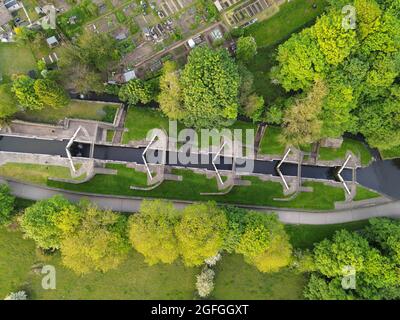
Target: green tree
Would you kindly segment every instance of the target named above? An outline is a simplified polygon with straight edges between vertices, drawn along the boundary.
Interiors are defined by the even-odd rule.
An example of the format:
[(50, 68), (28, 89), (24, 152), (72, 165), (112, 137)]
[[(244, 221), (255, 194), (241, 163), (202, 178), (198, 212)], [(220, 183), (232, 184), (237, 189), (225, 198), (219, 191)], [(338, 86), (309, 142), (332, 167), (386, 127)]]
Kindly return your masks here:
[[(35, 204), (25, 210), (24, 214), (21, 218), (21, 227), (28, 237), (34, 240), (38, 246), (44, 249), (60, 249), (61, 239), (64, 237), (64, 229), (71, 230), (76, 223), (77, 219), (76, 218), (79, 214), (79, 210), (67, 200), (60, 196), (56, 196), (49, 199), (36, 202)], [(67, 228), (60, 226), (66, 226), (64, 225), (71, 226)], [(61, 219), (62, 216), (65, 219)]]
[(146, 104), (152, 100), (154, 96), (154, 92), (152, 87), (149, 83), (139, 79), (133, 79), (121, 87), (119, 94), (120, 99), (129, 103), (130, 106), (135, 106), (139, 102)]
[(41, 102), (46, 106), (57, 108), (65, 106), (69, 103), (69, 98), (63, 88), (59, 86), (56, 82), (49, 79), (39, 79), (35, 81), (34, 86), (35, 93)]
[(176, 227), (175, 230), (178, 241), (178, 246), (186, 266), (197, 266), (203, 264), (205, 259), (216, 255), (223, 246), (223, 240), (227, 224), (227, 220), (224, 212), (213, 203), (202, 203), (187, 206), (182, 213), (182, 219)]
[(310, 300), (352, 300), (356, 298), (352, 295), (352, 290), (347, 291), (342, 288), (341, 281), (340, 279), (336, 278), (330, 281), (318, 275), (312, 274), (308, 283), (305, 288), (304, 293), (304, 297)]
[(249, 62), (257, 53), (257, 45), (255, 39), (251, 36), (248, 36), (244, 37), (240, 37), (237, 42), (237, 47), (236, 54), (238, 59), (244, 62)]
[(291, 260), (292, 250), (289, 240), (289, 238), (284, 229), (283, 224), (279, 222), (276, 215), (267, 215), (250, 210), (245, 217), (245, 227), (239, 243), (236, 249), (236, 252), (244, 255), (245, 261), (256, 266), (261, 272), (275, 272), (289, 264)]
[(251, 94), (247, 99), (246, 103), (244, 107), (244, 113), (246, 116), (250, 118), (254, 121), (261, 121), (263, 115), (264, 109), (264, 98), (261, 96), (256, 95), (258, 94)]
[(103, 211), (91, 205), (83, 209), (81, 222), (74, 232), (66, 234), (61, 243), (61, 249), (62, 261), (64, 265), (79, 274), (85, 274), (94, 271), (106, 272), (106, 271), (117, 268), (126, 258), (129, 247), (128, 242), (125, 236), (126, 228), (126, 219), (121, 215), (108, 211)]
[(150, 265), (158, 263), (172, 263), (178, 258), (179, 254), (176, 235), (174, 229), (179, 220), (180, 216), (172, 203), (160, 200), (150, 201), (143, 200), (138, 214), (132, 215), (129, 220), (129, 238), (134, 248), (139, 252), (145, 256), (145, 261)]
[(342, 24), (343, 18), (339, 11), (335, 10), (331, 10), (328, 14), (321, 16), (316, 23), (311, 29), (313, 35), (317, 41), (320, 50), (324, 55), (327, 62), (332, 65), (337, 66), (349, 56), (358, 44), (356, 32), (351, 29), (347, 30), (343, 28)]
[(300, 33), (292, 35), (290, 39), (280, 46), (278, 49), (277, 61), (279, 62), (279, 66), (274, 70), (273, 75), (279, 82), (286, 91), (304, 89), (310, 88), (314, 83), (316, 79), (321, 78), (322, 75), (326, 73), (327, 65), (326, 59), (318, 47), (317, 42), (310, 29), (306, 29)]
[(378, 244), (379, 248), (395, 261), (398, 264), (400, 264), (400, 223), (394, 220), (381, 218), (375, 218), (369, 220), (370, 225), (366, 229), (366, 236), (370, 241)]
[(23, 107), (30, 110), (39, 110), (43, 108), (43, 102), (39, 98), (36, 93), (34, 88), (35, 80), (25, 75), (21, 75), (15, 77), (13, 81), (12, 92), (14, 93), (19, 104)]
[(319, 118), (325, 96), (326, 97), (328, 90), (324, 82), (317, 80), (311, 90), (303, 97), (296, 99), (293, 105), (285, 110), (283, 122), (283, 132), (282, 132), (284, 141), (297, 146), (311, 143), (316, 141), (321, 138), (322, 122)]
[(314, 250), (314, 257), (316, 269), (325, 276), (330, 277), (343, 276), (344, 267), (351, 266), (357, 270), (358, 272), (363, 270), (365, 263), (367, 254), (370, 248), (367, 240), (355, 233), (351, 233), (345, 230), (341, 230), (336, 232), (332, 240), (328, 240), (326, 239), (317, 244)]
[(10, 217), (12, 212), (14, 208), (15, 197), (10, 194), (10, 190), (8, 185), (6, 184), (0, 184), (0, 226), (10, 221)]
[(170, 61), (164, 63), (162, 76), (160, 78), (160, 93), (158, 97), (158, 101), (161, 109), (166, 116), (171, 119), (176, 120), (180, 120), (184, 118), (184, 112), (183, 108), (182, 95), (180, 83), (179, 71), (177, 69), (177, 63)]
[(182, 93), (184, 105), (185, 116), (183, 120), (185, 125), (189, 127), (206, 128), (217, 128), (221, 126), (228, 120), (232, 120), (236, 119), (238, 111), (238, 92), (240, 84), (240, 79), (237, 67), (234, 62), (229, 56), (226, 50), (212, 50), (207, 47), (201, 47), (191, 51), (188, 60), (181, 77)]

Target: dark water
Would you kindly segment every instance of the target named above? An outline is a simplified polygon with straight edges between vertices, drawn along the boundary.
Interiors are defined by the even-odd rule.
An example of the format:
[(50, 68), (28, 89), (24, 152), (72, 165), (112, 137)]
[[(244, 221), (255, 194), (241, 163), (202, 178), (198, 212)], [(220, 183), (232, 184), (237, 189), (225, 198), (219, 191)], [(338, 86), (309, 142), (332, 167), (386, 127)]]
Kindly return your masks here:
[[(356, 169), (356, 180), (362, 185), (385, 194), (394, 198), (400, 199), (400, 159), (397, 160), (375, 161), (369, 167)], [(10, 136), (0, 136), (0, 151), (16, 152), (23, 153), (30, 153), (66, 156), (65, 150), (68, 140), (57, 141)], [(142, 156), (144, 148), (137, 148), (99, 145), (95, 145), (94, 154), (94, 159), (129, 162), (144, 163)], [(181, 167), (202, 168), (210, 170), (214, 170), (211, 161), (215, 155), (209, 154), (202, 155), (198, 154), (193, 155), (198, 162), (189, 164), (180, 162), (176, 152), (167, 152), (166, 157), (166, 163)], [(305, 178), (311, 178), (329, 180), (335, 180), (335, 168), (315, 166), (302, 165), (301, 170), (301, 176)], [(278, 175), (276, 168), (279, 161), (246, 160), (252, 162), (251, 168), (254, 173)], [(70, 149), (72, 156), (88, 157), (90, 150), (90, 144), (74, 143)], [(298, 168), (297, 164), (285, 163), (280, 167), (284, 176), (297, 176)], [(232, 170), (232, 159), (229, 158), (219, 157), (220, 163), (216, 165), (219, 170)], [(342, 171), (343, 178), (347, 181), (352, 181), (352, 172), (349, 168)], [(239, 172), (244, 165), (237, 165), (237, 169)], [(248, 169), (243, 169), (242, 172), (249, 172)]]

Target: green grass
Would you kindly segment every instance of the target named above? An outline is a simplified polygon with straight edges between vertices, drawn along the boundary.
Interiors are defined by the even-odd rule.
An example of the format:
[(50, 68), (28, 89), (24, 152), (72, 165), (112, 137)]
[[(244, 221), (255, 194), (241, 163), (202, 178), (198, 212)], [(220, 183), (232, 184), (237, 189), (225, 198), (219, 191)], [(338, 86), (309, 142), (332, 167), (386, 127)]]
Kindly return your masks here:
[(354, 201), (358, 201), (375, 198), (382, 196), (380, 194), (370, 190), (361, 186), (357, 186), (357, 190), (356, 195), (353, 200)]
[(80, 192), (84, 192), (115, 195), (161, 198), (183, 200), (202, 201), (213, 200), (222, 203), (252, 205), (258, 205), (278, 207), (286, 207), (304, 209), (327, 210), (334, 209), (334, 202), (339, 201), (344, 201), (344, 193), (343, 189), (324, 185), (325, 184), (314, 182), (307, 182), (303, 185), (309, 186), (314, 188), (314, 192), (307, 192), (301, 193), (294, 199), (290, 201), (275, 201), (274, 198), (284, 198), (281, 184), (277, 182), (265, 182), (256, 177), (246, 177), (243, 179), (251, 181), (251, 186), (235, 186), (229, 194), (221, 196), (204, 196), (199, 193), (204, 193), (217, 192), (217, 184), (215, 178), (209, 179), (204, 175), (195, 173), (189, 170), (179, 169), (174, 169), (172, 173), (183, 176), (183, 181), (165, 181), (158, 187), (150, 191), (130, 190), (130, 186), (146, 186), (146, 177), (145, 173), (135, 171), (122, 165), (106, 165), (109, 168), (118, 170), (118, 175), (97, 175), (90, 181), (80, 184), (72, 184), (54, 181), (48, 181), (47, 184), (52, 187)]
[(286, 148), (286, 146), (280, 142), (279, 138), (282, 131), (283, 130), (279, 127), (268, 126), (260, 143), (260, 148), (259, 153), (263, 154), (276, 155), (283, 155), (284, 152)]
[(36, 69), (36, 62), (32, 52), (29, 46), (22, 46), (11, 43), (0, 43), (0, 72), (3, 76), (4, 79), (6, 75), (9, 77), (15, 74), (24, 74), (31, 70)]
[(26, 277), (30, 270), (31, 265), (35, 263), (36, 259), (35, 254), (35, 246), (33, 241), (22, 239), (22, 232), (14, 232), (6, 231), (5, 227), (0, 227), (0, 277), (1, 281), (0, 288), (0, 299), (4, 299), (5, 296), (11, 292), (19, 290), (21, 286), (25, 281)]
[[(314, 20), (318, 16), (322, 13), (327, 5), (327, 0), (292, 0), (291, 2), (283, 4), (280, 8), (279, 12), (270, 18), (252, 25), (246, 29), (246, 35), (252, 35), (256, 40), (258, 46), (260, 47), (273, 45), (287, 38), (292, 33), (297, 31)], [(317, 8), (313, 10), (312, 5), (317, 3)]]
[(369, 151), (367, 147), (362, 142), (348, 138), (344, 138), (343, 142), (340, 148), (336, 149), (330, 148), (320, 148), (319, 153), (319, 160), (331, 160), (344, 159), (347, 151), (351, 151), (357, 156), (361, 159), (361, 164), (365, 166), (369, 164), (372, 160), (372, 156)]
[(396, 146), (398, 147), (392, 147), (394, 148), (384, 150), (380, 150), (381, 157), (384, 159), (391, 159), (400, 158), (400, 146)]
[(0, 176), (14, 179), (40, 185), (46, 185), (48, 178), (56, 178), (71, 179), (70, 169), (65, 167), (57, 166), (51, 166), (32, 164), (12, 163), (8, 163), (0, 166)]
[(106, 103), (96, 103), (87, 101), (71, 100), (68, 106), (60, 108), (47, 108), (37, 111), (28, 111), (17, 114), (17, 118), (26, 121), (56, 124), (65, 118), (104, 121), (112, 123), (118, 107), (109, 105)]
[(129, 130), (123, 134), (123, 143), (127, 144), (129, 141), (133, 141), (142, 140), (146, 138), (147, 134), (150, 130), (155, 128), (164, 129), (168, 132), (169, 123), (168, 118), (163, 115), (160, 110), (141, 107), (129, 107), (127, 115), (125, 125), (125, 127)]
[(119, 10), (115, 12), (115, 14), (116, 18), (119, 23), (124, 23), (127, 19), (127, 17), (125, 15), (122, 10)]
[(4, 118), (11, 117), (15, 112), (19, 110), (17, 106), (17, 102), (15, 97), (13, 93), (11, 91), (11, 86), (10, 82), (5, 84), (0, 84), (0, 99), (1, 103), (0, 110), (0, 118)]
[(221, 261), (217, 265), (216, 269), (215, 288), (212, 294), (212, 298), (217, 299), (247, 300), (276, 300), (283, 299), (287, 300), (302, 299), (302, 294), (303, 288), (306, 283), (306, 279), (305, 275), (296, 273), (289, 270), (285, 270), (274, 273), (261, 273), (255, 267), (248, 264), (243, 261), (243, 257), (239, 255), (224, 255)]
[(346, 223), (339, 224), (323, 225), (285, 225), (285, 228), (290, 237), (291, 244), (296, 248), (305, 249), (312, 249), (315, 243), (319, 242), (326, 238), (331, 238), (337, 230), (345, 229), (351, 231), (361, 230), (368, 224), (368, 220), (364, 220), (362, 221), (358, 221)]
[[(156, 128), (163, 129), (167, 132), (169, 132), (169, 119), (163, 115), (159, 109), (155, 109), (144, 107), (131, 107), (128, 111), (125, 124), (125, 128), (129, 130), (123, 134), (123, 143), (127, 144), (130, 141), (135, 141), (144, 140), (150, 130)], [(232, 137), (233, 135), (233, 129), (239, 129), (244, 130), (248, 129), (254, 130), (254, 134), (258, 126), (252, 123), (238, 120), (231, 126), (226, 129), (232, 130)], [(201, 137), (201, 133), (198, 129), (196, 133), (201, 144), (200, 145), (204, 147), (207, 141), (200, 141)], [(182, 123), (178, 123), (177, 133), (186, 128)], [(242, 138), (244, 144), (246, 141), (246, 132), (243, 130)], [(210, 139), (208, 144), (212, 145), (218, 143)]]

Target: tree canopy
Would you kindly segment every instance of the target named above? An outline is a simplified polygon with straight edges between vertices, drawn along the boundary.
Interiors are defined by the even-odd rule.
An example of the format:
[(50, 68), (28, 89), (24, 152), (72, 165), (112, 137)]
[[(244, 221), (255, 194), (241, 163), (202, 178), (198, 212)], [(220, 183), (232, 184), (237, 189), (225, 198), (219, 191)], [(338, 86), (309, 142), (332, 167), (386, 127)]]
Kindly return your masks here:
[[(278, 48), (277, 55), (278, 66), (272, 70), (272, 77), (279, 82), (285, 90), (301, 96), (314, 90), (316, 82), (322, 81), (326, 84), (327, 94), (320, 107), (307, 110), (308, 104), (298, 107), (292, 115), (292, 122), (304, 120), (302, 109), (309, 114), (309, 117), (315, 119), (314, 124), (319, 121), (318, 130), (321, 138), (341, 136), (346, 131), (354, 133), (360, 132), (364, 135), (371, 146), (386, 149), (400, 145), (400, 141), (397, 135), (397, 84), (400, 73), (400, 18), (398, 11), (399, 5), (398, 1), (353, 0), (349, 3), (345, 2), (330, 1), (331, 5), (325, 14), (318, 18), (315, 24), (292, 36)], [(343, 25), (342, 4), (351, 4), (355, 7), (357, 16), (355, 28), (345, 28)]]
[(192, 50), (181, 76), (181, 80), (183, 103), (185, 116), (183, 120), (184, 124), (189, 127), (206, 128), (217, 128), (221, 126), (228, 120), (232, 120), (236, 119), (238, 112), (238, 92), (240, 84), (240, 79), (237, 66), (225, 50), (212, 50), (205, 46)]
[(134, 248), (139, 252), (145, 256), (145, 260), (148, 264), (152, 265), (160, 262), (169, 264), (175, 261), (179, 255), (177, 240), (175, 233), (175, 227), (179, 220), (180, 216), (172, 203), (160, 200), (151, 201), (143, 200), (138, 214), (132, 215), (129, 221), (129, 238)]

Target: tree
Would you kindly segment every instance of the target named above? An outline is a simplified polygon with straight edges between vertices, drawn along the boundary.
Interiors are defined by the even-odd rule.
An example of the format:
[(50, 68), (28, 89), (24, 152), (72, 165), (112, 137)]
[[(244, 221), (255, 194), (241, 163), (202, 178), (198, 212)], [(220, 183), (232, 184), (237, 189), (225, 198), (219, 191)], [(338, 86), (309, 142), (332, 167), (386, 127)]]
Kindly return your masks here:
[(316, 40), (312, 33), (311, 29), (305, 29), (300, 33), (292, 35), (290, 39), (288, 40), (278, 48), (277, 61), (279, 62), (279, 66), (274, 70), (273, 75), (279, 82), (286, 91), (304, 89), (310, 88), (314, 84), (315, 80), (320, 78), (326, 72), (327, 66), (326, 60), (319, 48)]
[(57, 108), (65, 106), (69, 103), (69, 98), (62, 87), (59, 86), (56, 82), (49, 79), (39, 79), (35, 81), (34, 86), (35, 93), (41, 102), (46, 106), (50, 107)]
[(278, 125), (282, 124), (283, 118), (283, 112), (282, 108), (275, 104), (276, 105), (272, 105), (267, 111), (265, 119), (268, 123)]
[(103, 33), (94, 33), (87, 31), (73, 44), (65, 44), (60, 50), (60, 58), (59, 62), (60, 70), (65, 87), (82, 93), (86, 93), (90, 91), (101, 92), (104, 90), (104, 86), (105, 76), (111, 64), (119, 58), (116, 40), (107, 34)]
[(187, 206), (182, 213), (182, 218), (176, 227), (175, 230), (178, 241), (178, 246), (186, 266), (197, 266), (203, 264), (205, 259), (216, 255), (223, 245), (224, 234), (226, 230), (227, 221), (224, 212), (213, 203), (202, 203)]
[(399, 222), (394, 220), (382, 218), (375, 218), (369, 220), (370, 225), (366, 229), (366, 237), (372, 242), (378, 244), (379, 248), (395, 261), (398, 264), (400, 264), (400, 226)]
[(322, 121), (319, 118), (324, 99), (328, 92), (324, 82), (317, 80), (312, 88), (304, 97), (296, 99), (295, 104), (285, 110), (283, 122), (283, 137), (286, 142), (297, 146), (311, 143), (321, 138)]
[(289, 264), (291, 259), (292, 249), (282, 223), (280, 223), (275, 215), (267, 215), (252, 211), (249, 211), (245, 217), (245, 227), (239, 243), (236, 249), (236, 252), (244, 255), (245, 261), (256, 266), (261, 272), (275, 272)]
[(179, 214), (172, 203), (160, 200), (150, 201), (143, 200), (138, 214), (132, 215), (129, 221), (129, 238), (134, 248), (139, 252), (145, 256), (145, 260), (150, 266), (160, 262), (169, 264), (175, 261), (179, 255), (177, 241), (174, 229), (179, 220)]
[[(21, 227), (28, 237), (34, 240), (38, 246), (44, 249), (59, 249), (61, 244), (61, 239), (65, 236), (64, 231), (74, 229), (78, 220), (79, 214), (79, 210), (75, 206), (71, 204), (64, 198), (60, 196), (53, 196), (55, 197), (45, 200), (39, 201), (26, 209), (24, 214), (21, 218)], [(69, 227), (65, 227), (66, 224)]]
[(240, 37), (237, 42), (237, 47), (236, 54), (238, 59), (244, 62), (249, 62), (257, 53), (257, 45), (255, 39), (251, 36), (248, 36), (244, 37)]
[(343, 18), (339, 11), (332, 9), (329, 13), (318, 18), (316, 24), (311, 29), (313, 35), (317, 41), (319, 49), (323, 53), (328, 64), (336, 66), (343, 62), (352, 52), (358, 44), (356, 32), (352, 29), (346, 30), (342, 25)]
[(200, 47), (191, 51), (188, 60), (181, 77), (182, 93), (184, 105), (185, 118), (183, 120), (185, 125), (189, 127), (204, 128), (217, 128), (221, 126), (228, 120), (232, 120), (236, 119), (238, 111), (238, 92), (240, 83), (240, 79), (237, 67), (234, 62), (229, 56), (226, 50), (212, 50), (207, 47)]
[(258, 94), (251, 94), (247, 99), (244, 109), (244, 114), (251, 119), (256, 122), (257, 121), (261, 121), (264, 110), (264, 98), (261, 96), (256, 95)]
[(318, 275), (312, 274), (308, 283), (305, 288), (304, 293), (304, 297), (310, 300), (352, 300), (355, 298), (352, 294), (352, 291), (345, 291), (342, 287), (341, 280), (336, 278), (330, 281), (328, 281), (322, 277)]
[(400, 145), (400, 103), (398, 99), (394, 97), (390, 97), (383, 100), (377, 100), (369, 104), (366, 103), (365, 105), (361, 107), (358, 113), (359, 121), (359, 130), (364, 135), (371, 146), (380, 148), (381, 149), (388, 149)]
[(160, 89), (161, 91), (158, 97), (158, 101), (161, 109), (166, 116), (171, 119), (176, 120), (180, 120), (184, 118), (184, 114), (182, 98), (182, 94), (180, 84), (180, 80), (179, 73), (177, 69), (177, 63), (170, 61), (164, 63), (162, 76), (160, 78)]
[(154, 94), (152, 86), (149, 83), (139, 79), (134, 79), (123, 85), (119, 92), (119, 96), (121, 100), (128, 102), (130, 106), (135, 106), (139, 102), (146, 104), (150, 102), (153, 98), (153, 94)]
[(314, 257), (316, 269), (325, 276), (330, 277), (343, 276), (343, 270), (345, 266), (350, 266), (361, 272), (364, 267), (369, 247), (368, 241), (355, 233), (351, 233), (345, 230), (341, 230), (336, 232), (332, 240), (323, 240), (314, 248)]
[(206, 268), (196, 277), (197, 279), (196, 284), (196, 288), (200, 297), (204, 298), (210, 295), (214, 288), (214, 281), (215, 273), (212, 269)]
[(6, 184), (0, 184), (0, 225), (4, 225), (5, 223), (9, 222), (10, 218), (10, 216), (14, 208), (15, 197), (10, 194), (10, 190), (8, 185)]
[(36, 93), (34, 87), (35, 80), (25, 75), (19, 75), (21, 76), (16, 76), (13, 82), (12, 91), (15, 95), (18, 102), (21, 106), (30, 110), (39, 110), (43, 108), (43, 102), (39, 98)]
[(121, 215), (108, 211), (103, 211), (91, 205), (83, 209), (82, 218), (81, 222), (74, 232), (68, 234), (62, 239), (61, 248), (62, 261), (64, 265), (79, 274), (85, 274), (94, 271), (106, 272), (106, 271), (117, 268), (125, 259), (128, 251), (129, 246), (124, 235), (126, 226), (126, 219)]

